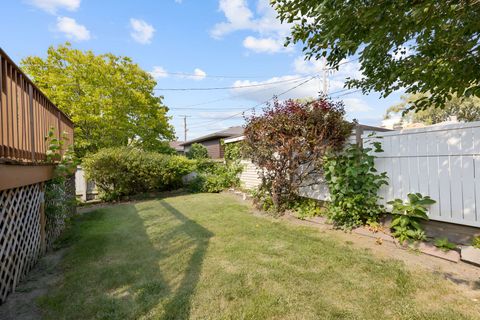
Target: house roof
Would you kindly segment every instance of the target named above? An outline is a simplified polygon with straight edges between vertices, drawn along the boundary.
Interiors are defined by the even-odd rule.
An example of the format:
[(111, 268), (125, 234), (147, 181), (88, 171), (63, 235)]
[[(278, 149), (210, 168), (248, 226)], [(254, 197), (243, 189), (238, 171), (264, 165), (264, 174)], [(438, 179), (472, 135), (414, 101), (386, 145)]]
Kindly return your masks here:
[(183, 146), (181, 144), (185, 141), (170, 141), (169, 144), (169, 146), (177, 151), (183, 151)]
[(196, 138), (179, 144), (179, 146), (183, 146), (214, 139), (227, 138), (238, 136), (242, 135), (244, 130), (242, 126), (234, 126), (221, 131), (220, 131), (207, 135)]

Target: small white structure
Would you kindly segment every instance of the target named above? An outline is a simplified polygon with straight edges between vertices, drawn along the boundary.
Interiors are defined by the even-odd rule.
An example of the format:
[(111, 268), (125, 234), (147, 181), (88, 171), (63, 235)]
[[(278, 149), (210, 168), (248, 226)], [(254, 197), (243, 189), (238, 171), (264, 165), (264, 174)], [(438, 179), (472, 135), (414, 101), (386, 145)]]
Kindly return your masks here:
[(97, 199), (98, 195), (98, 192), (94, 181), (87, 181), (84, 170), (78, 165), (75, 175), (75, 180), (76, 196), (83, 202)]

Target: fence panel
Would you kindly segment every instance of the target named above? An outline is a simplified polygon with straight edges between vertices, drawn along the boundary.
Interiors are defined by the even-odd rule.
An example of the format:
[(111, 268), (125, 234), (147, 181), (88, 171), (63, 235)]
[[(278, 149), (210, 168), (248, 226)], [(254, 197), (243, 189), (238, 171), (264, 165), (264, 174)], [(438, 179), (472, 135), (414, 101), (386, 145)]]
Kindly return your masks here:
[(45, 137), (51, 127), (55, 127), (55, 134), (57, 138), (65, 131), (68, 136), (67, 146), (73, 143), (73, 122), (53, 104), (27, 77), (0, 48), (0, 159), (4, 162), (38, 162), (46, 159), (46, 147)]
[(381, 138), (384, 152), (379, 154), (376, 163), (377, 170), (387, 172), (389, 179), (389, 186), (383, 186), (380, 192), (384, 204), (394, 198), (406, 199), (408, 193), (417, 192), (430, 196), (438, 202), (430, 208), (430, 219), (473, 226), (480, 227), (480, 122), (470, 122), (472, 123), (441, 125), (424, 128), (378, 133)]

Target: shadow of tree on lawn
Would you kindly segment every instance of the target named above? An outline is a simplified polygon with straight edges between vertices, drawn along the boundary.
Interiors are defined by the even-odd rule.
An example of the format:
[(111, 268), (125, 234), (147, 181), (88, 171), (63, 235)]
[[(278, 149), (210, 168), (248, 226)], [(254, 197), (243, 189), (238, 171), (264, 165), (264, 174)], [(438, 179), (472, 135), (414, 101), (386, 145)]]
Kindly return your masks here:
[(209, 239), (214, 235), (209, 231), (194, 221), (189, 219), (178, 210), (165, 201), (161, 199), (160, 204), (177, 219), (182, 222), (181, 231), (187, 234), (190, 239), (194, 242), (194, 248), (185, 270), (183, 278), (178, 288), (169, 302), (165, 307), (165, 311), (164, 315), (161, 319), (165, 320), (170, 319), (189, 319), (191, 304), (191, 299), (199, 279), (202, 267), (202, 263), (209, 244)]
[(99, 210), (77, 217), (63, 242), (69, 247), (63, 262), (63, 285), (53, 289), (48, 295), (41, 298), (41, 304), (46, 312), (47, 318), (86, 319), (90, 318), (113, 319), (135, 319), (143, 316), (161, 319), (188, 319), (190, 315), (191, 301), (200, 276), (203, 261), (212, 233), (164, 200), (159, 200), (138, 205), (126, 204)]

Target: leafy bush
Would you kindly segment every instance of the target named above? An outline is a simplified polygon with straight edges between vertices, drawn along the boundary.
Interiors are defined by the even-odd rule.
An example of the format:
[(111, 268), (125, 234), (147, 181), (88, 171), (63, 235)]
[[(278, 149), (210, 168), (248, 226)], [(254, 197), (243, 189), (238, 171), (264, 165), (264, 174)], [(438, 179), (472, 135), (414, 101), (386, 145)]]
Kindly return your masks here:
[(255, 188), (251, 190), (250, 191), (251, 196), (252, 196), (255, 207), (259, 209), (260, 210), (271, 213), (275, 213), (273, 201), (270, 191), (261, 185), (257, 188)]
[(370, 152), (382, 152), (381, 146), (379, 142), (372, 142), (373, 148), (362, 148), (356, 145), (349, 145), (341, 153), (329, 153), (324, 160), (324, 176), (328, 186), (331, 198), (327, 213), (329, 217), (337, 227), (348, 229), (361, 225), (378, 221), (379, 216), (384, 212), (384, 207), (377, 203), (380, 197), (377, 195), (379, 189), (383, 184), (387, 184), (387, 180), (386, 173), (378, 173), (374, 165), (375, 156)]
[(261, 170), (262, 180), (262, 191), (269, 192), (276, 212), (281, 213), (287, 208), (289, 203), (297, 197), (299, 187), (313, 174), (318, 173), (322, 168), (323, 157), (328, 150), (340, 150), (354, 126), (343, 118), (345, 114), (343, 102), (334, 102), (325, 98), (320, 99), (306, 102), (291, 100), (280, 102), (275, 100), (273, 104), (266, 107), (260, 115), (255, 114), (246, 118), (244, 147), (245, 155)]
[(387, 203), (392, 205), (392, 212), (393, 218), (390, 226), (393, 231), (392, 235), (397, 238), (400, 242), (404, 242), (406, 240), (415, 240), (422, 241), (426, 239), (426, 236), (420, 223), (421, 220), (429, 220), (427, 207), (435, 203), (435, 201), (428, 196), (423, 196), (419, 193), (410, 193), (408, 196), (409, 202), (404, 203), (401, 199), (396, 199)]
[(187, 158), (192, 159), (205, 159), (209, 158), (207, 149), (204, 145), (197, 143), (193, 143), (190, 148), (186, 153)]
[(443, 237), (445, 238), (441, 238), (435, 239), (434, 245), (440, 249), (444, 251), (447, 251), (456, 249), (457, 245), (456, 244), (449, 241), (447, 237)]
[(239, 175), (243, 168), (239, 164), (233, 163), (229, 165), (213, 161), (198, 161), (197, 166), (197, 177), (191, 182), (189, 187), (192, 192), (205, 192), (214, 193), (222, 191), (230, 187), (238, 186), (240, 182)]
[(243, 141), (241, 141), (230, 143), (223, 143), (223, 141), (222, 140), (222, 144), (224, 148), (224, 156), (225, 160), (227, 163), (232, 162), (238, 161), (238, 160), (242, 159), (243, 154), (244, 150), (244, 145)]
[(472, 246), (478, 249), (480, 249), (480, 236), (476, 236), (476, 238), (475, 236), (472, 242)]
[(84, 157), (83, 165), (88, 179), (94, 180), (97, 186), (100, 190), (104, 199), (108, 201), (144, 192), (171, 190), (182, 186), (182, 177), (194, 170), (195, 162), (182, 156), (173, 156), (126, 147), (101, 149), (98, 153)]
[(303, 219), (308, 217), (321, 216), (323, 213), (323, 207), (320, 201), (313, 199), (300, 197), (290, 205), (292, 211), (293, 210), (298, 218)]

